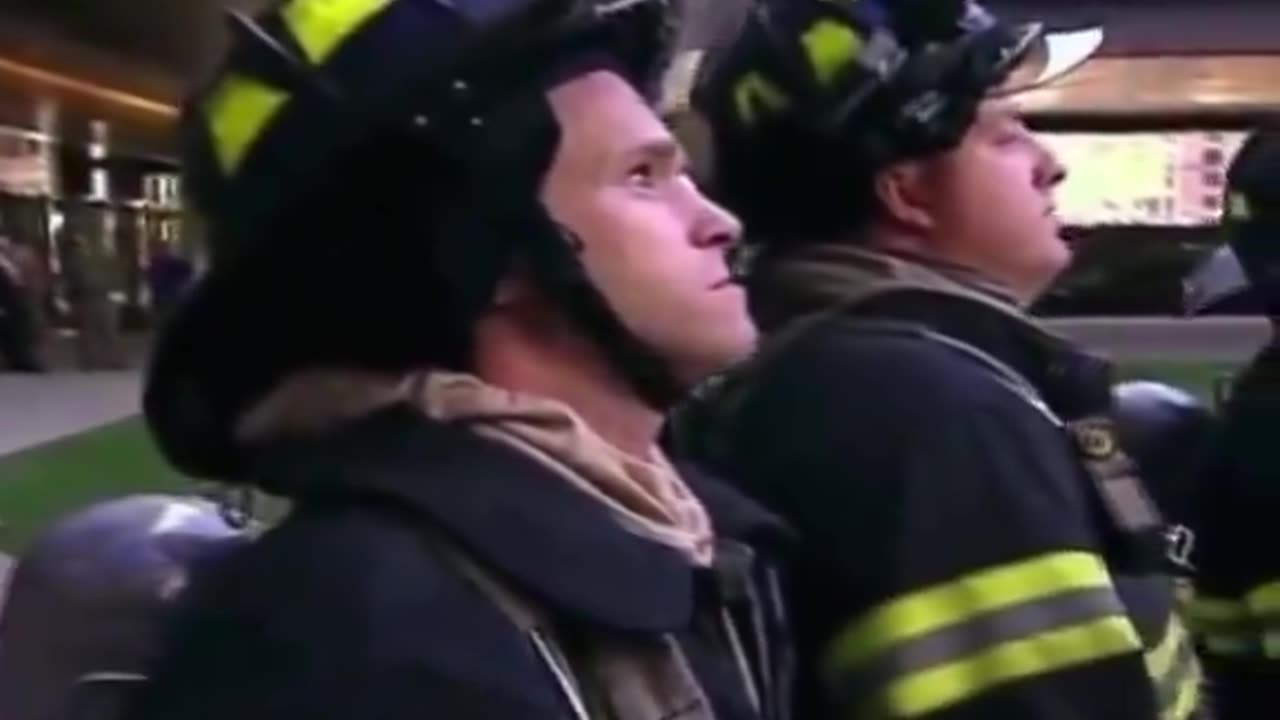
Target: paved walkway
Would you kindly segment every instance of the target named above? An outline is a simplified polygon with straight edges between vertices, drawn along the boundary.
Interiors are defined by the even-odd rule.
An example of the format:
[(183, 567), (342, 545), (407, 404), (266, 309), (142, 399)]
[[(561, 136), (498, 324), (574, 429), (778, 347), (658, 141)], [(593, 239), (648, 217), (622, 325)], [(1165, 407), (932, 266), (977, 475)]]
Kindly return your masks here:
[[(135, 415), (139, 407), (140, 377), (137, 372), (65, 373), (40, 375), (21, 375), (0, 373), (0, 457), (18, 451)], [(4, 601), (4, 590), (12, 562), (6, 554), (0, 552), (0, 608)]]
[(1264, 318), (1242, 317), (1215, 317), (1199, 319), (1167, 318), (1068, 318), (1049, 320), (1049, 326), (1087, 347), (1103, 351), (1117, 360), (1168, 360), (1188, 362), (1240, 362), (1252, 356), (1268, 339), (1270, 332), (1269, 324)]
[(0, 456), (135, 415), (139, 411), (140, 379), (138, 372), (68, 373), (37, 375), (0, 374)]

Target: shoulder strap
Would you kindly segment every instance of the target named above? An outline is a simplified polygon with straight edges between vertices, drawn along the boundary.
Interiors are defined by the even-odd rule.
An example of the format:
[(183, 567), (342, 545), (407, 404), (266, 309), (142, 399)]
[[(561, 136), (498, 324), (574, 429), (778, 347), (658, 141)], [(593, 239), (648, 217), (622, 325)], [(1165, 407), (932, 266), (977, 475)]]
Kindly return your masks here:
[(544, 614), (518, 596), (489, 571), (483, 568), (451, 540), (435, 529), (424, 527), (414, 529), (424, 537), (434, 554), (440, 557), (491, 601), (524, 633), (546, 627), (547, 623)]
[(660, 720), (680, 716), (695, 720), (713, 720), (713, 711), (677, 640), (669, 634), (658, 638), (616, 636), (583, 628), (584, 634), (564, 637), (563, 628), (538, 604), (530, 601), (448, 535), (419, 516), (411, 516), (399, 508), (382, 503), (372, 503), (417, 534), (425, 549), (472, 585), (522, 632), (556, 683), (575, 720)]
[(1056, 426), (1061, 427), (1065, 424), (1051, 409), (1031, 382), (1007, 364), (974, 345), (936, 331), (921, 324), (908, 321), (850, 315), (843, 306), (797, 320), (770, 339), (749, 362), (748, 368), (760, 368), (766, 366), (787, 349), (814, 331), (832, 324), (837, 324), (842, 328), (867, 335), (910, 337), (934, 342), (983, 365), (1004, 386), (1019, 396)]
[(677, 712), (690, 720), (713, 720), (711, 706), (681, 647), (672, 635), (663, 635), (656, 644), (641, 640), (589, 635), (575, 653), (580, 669), (589, 682), (584, 687), (546, 614), (518, 594), (449, 539), (434, 530), (425, 533), (431, 548), (477, 588), (522, 630), (553, 677), (573, 713), (573, 720), (656, 720), (674, 717)]
[(492, 572), (477, 561), (455, 541), (419, 514), (412, 513), (402, 506), (359, 495), (347, 495), (346, 501), (358, 504), (403, 527), (420, 539), (423, 549), (455, 571), (490, 602), (527, 638), (540, 660), (555, 680), (558, 688), (573, 713), (573, 720), (597, 720), (600, 716), (590, 713), (581, 687), (553, 631), (552, 624), (542, 610), (522, 597)]
[[(981, 364), (1005, 387), (1016, 394), (1054, 425), (1064, 431), (1071, 440), (1074, 453), (1088, 476), (1110, 524), (1120, 539), (1118, 550), (1125, 563), (1132, 567), (1150, 569), (1158, 566), (1165, 555), (1164, 521), (1138, 475), (1136, 464), (1120, 446), (1114, 419), (1105, 414), (1065, 421), (1052, 410), (1034, 385), (1022, 374), (984, 350), (964, 341), (919, 325), (904, 322), (899, 330), (951, 349)], [(844, 325), (855, 330), (874, 330), (862, 318), (846, 318)], [(876, 320), (880, 333), (886, 328)]]
[(555, 679), (560, 691), (574, 713), (574, 720), (592, 720), (582, 688), (565, 653), (556, 639), (550, 622), (542, 611), (524, 599), (442, 533), (424, 524), (413, 527), (424, 540), (429, 550), (442, 559), (468, 581), (502, 612), (529, 640), (535, 651)]
[(1096, 496), (1100, 499), (1113, 535), (1119, 538), (1117, 549), (1126, 565), (1143, 569), (1159, 566), (1165, 554), (1164, 521), (1138, 476), (1136, 465), (1119, 445), (1114, 420), (1105, 415), (1065, 421), (1053, 411), (1034, 384), (1015, 369), (979, 347), (921, 324), (908, 321), (873, 318), (834, 311), (803, 319), (777, 336), (753, 362), (766, 363), (809, 333), (830, 323), (837, 323), (844, 330), (869, 335), (894, 335), (917, 338), (946, 348), (982, 366), (1004, 387), (1015, 394), (1071, 439), (1074, 452), (1089, 478)]
[[(936, 343), (970, 359), (985, 367), (1000, 384), (1018, 396), (1035, 409), (1056, 427), (1064, 427), (1065, 423), (1047, 404), (1036, 387), (1022, 374), (1006, 363), (978, 347), (969, 343), (920, 325), (902, 323), (898, 329), (903, 334), (909, 334), (918, 338)], [(846, 319), (847, 323), (856, 327), (863, 326), (869, 321), (857, 319)], [(883, 332), (892, 328), (880, 327), (878, 331)]]

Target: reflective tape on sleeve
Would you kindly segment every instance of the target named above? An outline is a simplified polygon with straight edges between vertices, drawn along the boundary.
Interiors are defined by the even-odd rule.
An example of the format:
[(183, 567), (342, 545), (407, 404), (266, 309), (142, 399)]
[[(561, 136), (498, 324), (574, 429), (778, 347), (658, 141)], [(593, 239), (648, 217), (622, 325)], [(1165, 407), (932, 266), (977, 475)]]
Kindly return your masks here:
[(1202, 673), (1190, 635), (1179, 617), (1171, 615), (1161, 641), (1145, 653), (1147, 668), (1155, 687), (1161, 720), (1187, 720), (1200, 704), (1200, 689), (1202, 682)]
[(871, 698), (875, 707), (863, 709), (880, 717), (916, 717), (982, 694), (999, 685), (1122, 654), (1142, 652), (1140, 640), (1112, 586), (1103, 562), (1095, 554), (1071, 551), (1051, 553), (969, 574), (889, 601), (838, 634), (829, 651), (826, 676), (842, 696)]

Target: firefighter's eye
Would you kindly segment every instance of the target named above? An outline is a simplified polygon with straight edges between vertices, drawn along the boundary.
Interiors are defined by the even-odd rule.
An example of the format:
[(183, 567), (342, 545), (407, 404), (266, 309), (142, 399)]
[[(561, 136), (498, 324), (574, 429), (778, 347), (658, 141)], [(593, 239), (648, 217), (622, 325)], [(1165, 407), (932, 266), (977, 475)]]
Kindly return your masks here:
[(627, 171), (627, 179), (628, 183), (640, 187), (651, 187), (656, 184), (659, 177), (659, 173), (656, 164), (650, 161), (645, 161), (634, 165)]

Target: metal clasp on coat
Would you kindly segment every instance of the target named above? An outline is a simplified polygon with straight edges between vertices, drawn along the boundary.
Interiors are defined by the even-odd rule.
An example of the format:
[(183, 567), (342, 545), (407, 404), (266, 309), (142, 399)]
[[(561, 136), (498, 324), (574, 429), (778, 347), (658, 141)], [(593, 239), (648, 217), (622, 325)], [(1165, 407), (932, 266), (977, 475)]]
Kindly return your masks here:
[(1188, 572), (1195, 572), (1196, 568), (1191, 558), (1195, 548), (1195, 533), (1189, 528), (1183, 525), (1172, 525), (1165, 530), (1165, 537), (1167, 545), (1166, 554), (1169, 561), (1179, 568)]

